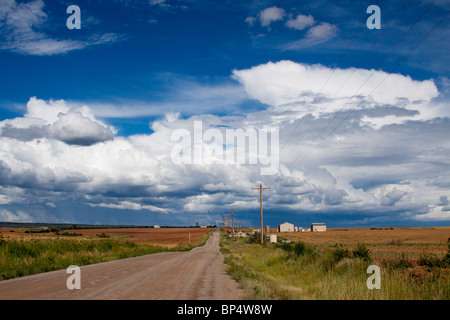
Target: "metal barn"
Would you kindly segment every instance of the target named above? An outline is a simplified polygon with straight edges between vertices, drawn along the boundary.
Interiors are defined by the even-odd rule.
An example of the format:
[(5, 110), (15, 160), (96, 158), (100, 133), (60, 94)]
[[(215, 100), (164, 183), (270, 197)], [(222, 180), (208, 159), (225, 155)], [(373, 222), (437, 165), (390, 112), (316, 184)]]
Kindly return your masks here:
[(326, 231), (326, 224), (324, 223), (312, 223), (311, 226), (311, 231), (313, 232), (322, 231)]

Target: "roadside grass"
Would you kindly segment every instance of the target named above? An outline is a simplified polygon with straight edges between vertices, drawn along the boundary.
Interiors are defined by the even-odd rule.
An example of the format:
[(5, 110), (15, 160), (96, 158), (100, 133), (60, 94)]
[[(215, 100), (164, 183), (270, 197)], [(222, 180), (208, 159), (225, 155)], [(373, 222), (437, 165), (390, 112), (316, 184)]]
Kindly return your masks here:
[[(223, 237), (221, 243), (221, 249), (225, 257), (225, 262), (228, 266), (228, 273), (238, 282), (245, 293), (245, 299), (282, 299), (296, 300), (311, 299), (334, 300), (388, 300), (427, 299), (450, 300), (450, 264), (445, 259), (431, 255), (422, 255), (418, 258), (411, 258), (401, 254), (394, 258), (380, 258), (372, 253), (364, 244), (359, 244), (350, 248), (338, 244), (331, 246), (317, 246), (300, 242), (292, 243), (271, 244), (265, 243), (264, 245), (251, 243), (244, 239), (236, 239), (232, 241), (228, 238)], [(370, 275), (366, 273), (368, 265), (379, 265), (381, 273), (381, 289), (368, 289), (366, 282)]]
[[(48, 238), (41, 238), (28, 240), (18, 239), (5, 239), (0, 232), (0, 281), (8, 279), (30, 275), (57, 270), (64, 269), (71, 265), (75, 265), (80, 266), (155, 253), (172, 251), (187, 251), (192, 249), (197, 246), (189, 244), (181, 244), (173, 248), (168, 248), (164, 246), (158, 246), (146, 244), (139, 244), (128, 240), (126, 241), (105, 237), (100, 237), (97, 239), (75, 239), (66, 237)], [(202, 236), (201, 242), (198, 246), (203, 246), (212, 233), (212, 231)]]

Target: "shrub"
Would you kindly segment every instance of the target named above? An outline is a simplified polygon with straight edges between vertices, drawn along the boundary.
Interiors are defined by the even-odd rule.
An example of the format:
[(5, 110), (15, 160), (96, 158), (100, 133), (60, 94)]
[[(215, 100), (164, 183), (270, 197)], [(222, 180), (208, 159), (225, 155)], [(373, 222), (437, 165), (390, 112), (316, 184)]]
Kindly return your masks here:
[(61, 236), (82, 236), (82, 234), (81, 233), (77, 233), (73, 232), (72, 233), (66, 232), (56, 232), (53, 234)]
[(307, 247), (306, 247), (305, 243), (301, 242), (296, 242), (293, 247), (293, 251), (295, 255), (296, 256), (300, 256), (304, 255), (307, 251)]
[(345, 258), (350, 258), (351, 256), (350, 252), (346, 249), (343, 249), (341, 245), (337, 244), (336, 244), (332, 250), (326, 250), (322, 253), (320, 261), (320, 263), (324, 271), (327, 272), (331, 270), (338, 262)]
[(443, 259), (442, 261), (447, 264), (450, 264), (450, 239), (449, 237), (447, 244), (448, 242), (448, 251), (446, 255)]
[(443, 259), (442, 261), (447, 264), (450, 264), (450, 250)]
[(302, 262), (307, 264), (311, 262), (311, 259), (315, 258), (317, 254), (316, 250), (313, 247), (309, 246), (302, 242), (297, 242), (295, 243), (283, 243), (277, 244), (277, 247), (281, 249), (286, 253), (286, 257), (288, 262), (293, 262), (302, 256)]
[(447, 253), (447, 256), (443, 259), (442, 260), (434, 256), (423, 256), (419, 259), (418, 264), (421, 266), (426, 266), (430, 268), (443, 268), (447, 267), (448, 263), (446, 260), (445, 260), (448, 255)]
[(391, 263), (391, 267), (395, 269), (401, 269), (412, 268), (414, 266), (412, 262), (408, 260), (404, 259), (400, 259), (399, 261)]
[(342, 249), (342, 246), (336, 243), (335, 248), (332, 252), (332, 256), (335, 263), (336, 261), (336, 263), (345, 258), (347, 258), (351, 257), (351, 256), (350, 252), (346, 249)]
[(100, 234), (95, 235), (100, 238), (109, 238), (110, 236), (106, 234), (103, 232)]
[(357, 247), (352, 251), (353, 257), (362, 259), (363, 260), (368, 262), (372, 261), (372, 259), (370, 251), (365, 245), (366, 244), (357, 244)]
[(252, 244), (256, 244), (261, 243), (261, 233), (259, 232), (254, 232), (256, 233), (252, 233), (249, 237), (247, 241), (247, 243)]
[(289, 253), (293, 251), (293, 247), (291, 243), (286, 243), (284, 242), (278, 245), (279, 247), (280, 248), (286, 252)]

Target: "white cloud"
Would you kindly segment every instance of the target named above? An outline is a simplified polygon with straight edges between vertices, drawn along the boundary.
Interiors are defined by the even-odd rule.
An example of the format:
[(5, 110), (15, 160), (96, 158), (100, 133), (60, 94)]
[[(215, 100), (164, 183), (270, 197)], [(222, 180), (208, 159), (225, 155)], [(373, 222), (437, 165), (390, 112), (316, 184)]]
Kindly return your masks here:
[(27, 104), (27, 111), (24, 117), (27, 118), (35, 118), (44, 120), (46, 123), (51, 124), (55, 122), (59, 119), (58, 115), (61, 113), (66, 113), (71, 109), (66, 104), (64, 100), (50, 100), (47, 102), (43, 100), (39, 99), (35, 97), (31, 97)]
[(412, 218), (415, 220), (424, 221), (446, 221), (450, 220), (450, 211), (443, 208), (439, 206), (432, 206), (427, 213), (423, 214), (416, 215)]
[[(315, 18), (310, 14), (308, 15), (298, 14), (294, 19), (292, 13), (287, 15), (285, 9), (274, 6), (260, 11), (258, 15), (261, 26), (266, 27), (270, 30), (271, 23), (284, 20), (286, 16), (289, 16), (288, 20), (284, 24), (286, 28), (303, 31), (307, 29), (306, 35), (302, 38), (298, 40), (290, 42), (279, 47), (282, 50), (297, 50), (313, 46), (327, 41), (338, 36), (339, 29), (336, 25), (326, 22), (321, 22), (317, 25)], [(256, 18), (251, 16), (245, 19), (245, 21), (249, 26), (253, 26), (255, 24)]]
[[(241, 111), (242, 105), (248, 98), (242, 87), (234, 82), (226, 81), (219, 81), (215, 84), (202, 84), (191, 79), (187, 79), (179, 75), (165, 75), (170, 86), (169, 92), (159, 92), (158, 95), (163, 97), (149, 101), (123, 100), (112, 102), (107, 102), (97, 101), (89, 102), (89, 106), (98, 118), (135, 118), (147, 116), (162, 116), (170, 112), (175, 113), (179, 112), (186, 116), (197, 114), (205, 114), (221, 112), (225, 110), (230, 113)], [(83, 103), (71, 101), (72, 105), (82, 106)]]
[(164, 4), (166, 0), (151, 0), (149, 1), (151, 5), (159, 5)]
[(257, 19), (254, 17), (249, 16), (249, 17), (246, 18), (245, 21), (248, 25), (253, 26), (255, 22)]
[(263, 10), (258, 14), (260, 22), (263, 27), (267, 27), (269, 28), (272, 22), (283, 20), (285, 13), (284, 9), (273, 6), (274, 7), (267, 8)]
[(99, 121), (94, 117), (89, 109), (85, 106), (73, 109), (67, 105), (64, 100), (51, 100), (47, 102), (32, 96), (27, 104), (27, 111), (23, 118), (9, 119), (0, 122), (0, 131), (2, 136), (26, 141), (38, 138), (47, 138), (56, 139), (69, 144), (80, 145), (89, 145), (104, 141), (111, 140), (114, 138), (114, 129)]
[(299, 14), (295, 19), (291, 19), (287, 21), (286, 21), (285, 25), (290, 29), (303, 30), (314, 25), (315, 23), (314, 17), (311, 15), (305, 15)]
[(90, 145), (95, 143), (114, 139), (113, 138), (113, 133), (111, 129), (91, 120), (83, 115), (79, 112), (69, 112), (65, 114), (60, 113), (58, 116), (59, 120), (47, 128), (48, 137), (54, 138), (70, 144), (83, 145)]
[(11, 201), (12, 203), (12, 198), (10, 196), (6, 195), (0, 194), (0, 205), (9, 204)]
[[(450, 185), (448, 162), (450, 155), (450, 140), (449, 113), (441, 106), (434, 108), (434, 99), (439, 94), (432, 80), (417, 81), (402, 75), (392, 74), (378, 90), (369, 95), (372, 89), (389, 74), (377, 70), (358, 98), (348, 103), (354, 92), (372, 72), (364, 69), (336, 69), (326, 86), (322, 89), (332, 70), (324, 66), (282, 61), (233, 71), (233, 77), (241, 85), (209, 91), (207, 86), (200, 86), (198, 97), (215, 100), (218, 96), (226, 98), (229, 92), (247, 93), (249, 97), (268, 105), (268, 109), (239, 116), (198, 115), (186, 117), (183, 111), (183, 99), (177, 100), (178, 110), (168, 110), (165, 117), (151, 123), (152, 133), (109, 139), (103, 135), (110, 127), (98, 120), (95, 108), (61, 100), (49, 101), (31, 98), (24, 117), (5, 120), (0, 123), (0, 195), (0, 204), (8, 206), (3, 215), (9, 219), (21, 219), (11, 208), (17, 203), (41, 203), (45, 208), (69, 198), (90, 207), (174, 214), (179, 213), (192, 215), (201, 213), (212, 217), (232, 208), (236, 210), (258, 210), (258, 196), (252, 188), (262, 183), (272, 187), (265, 195), (267, 210), (287, 211), (294, 215), (303, 213), (344, 213), (350, 219), (354, 212), (366, 215), (367, 219), (389, 219), (400, 213), (403, 218), (436, 221), (448, 221), (448, 192)], [(194, 121), (202, 120), (203, 130), (233, 128), (264, 128), (278, 126), (280, 130), (280, 170), (277, 175), (261, 177), (259, 165), (229, 165), (221, 164), (177, 165), (172, 162), (171, 156), (175, 143), (170, 139), (175, 129), (185, 129), (193, 133)], [(338, 137), (333, 135), (321, 145), (313, 143), (316, 136), (343, 107), (354, 115), (341, 125)], [(67, 143), (66, 135), (77, 138), (81, 134), (100, 138), (98, 142), (82, 146)], [(389, 124), (369, 127), (367, 119), (378, 119), (393, 116)], [(195, 102), (196, 93), (181, 89), (189, 86), (179, 86), (179, 96)], [(296, 160), (306, 146), (311, 148), (306, 154), (309, 158)], [(336, 93), (350, 74), (351, 79), (343, 89)]]
[(313, 46), (327, 41), (331, 39), (337, 37), (339, 29), (336, 25), (325, 22), (321, 22), (321, 23), (309, 29), (305, 37), (299, 40), (294, 41), (286, 44), (282, 46), (281, 50), (297, 50)]
[(307, 38), (318, 41), (325, 40), (327, 40), (337, 35), (338, 30), (337, 26), (326, 22), (323, 22), (318, 25), (313, 27), (308, 31)]
[(407, 193), (406, 191), (400, 190), (396, 188), (394, 188), (394, 189), (388, 192), (387, 194), (383, 195), (380, 201), (380, 204), (383, 206), (392, 206), (394, 205), (404, 197)]
[(90, 203), (88, 204), (92, 207), (99, 207), (115, 209), (126, 210), (132, 210), (136, 211), (147, 210), (153, 212), (163, 213), (167, 213), (170, 211), (169, 210), (161, 208), (151, 205), (141, 205), (141, 204), (129, 201), (122, 201), (118, 203), (106, 203), (94, 204)]
[(34, 220), (32, 216), (27, 213), (23, 211), (19, 210), (15, 213), (9, 211), (5, 209), (1, 209), (0, 212), (0, 220), (6, 222), (33, 222)]
[[(249, 96), (273, 107), (280, 111), (293, 109), (297, 111), (300, 117), (310, 113), (316, 117), (344, 110), (363, 110), (374, 109), (381, 106), (391, 105), (413, 113), (407, 116), (402, 115), (380, 114), (376, 116), (364, 116), (363, 121), (379, 128), (381, 124), (380, 119), (390, 116), (386, 124), (401, 123), (414, 119), (426, 120), (434, 118), (440, 115), (449, 115), (440, 107), (433, 107), (429, 102), (439, 94), (433, 80), (416, 81), (407, 76), (396, 74), (388, 74), (382, 71), (378, 71), (362, 69), (335, 69), (332, 75), (324, 88), (325, 81), (333, 72), (330, 68), (320, 65), (309, 65), (284, 60), (275, 63), (271, 62), (248, 69), (233, 71), (233, 77), (243, 85)], [(319, 93), (321, 99), (317, 99)]]
[(0, 34), (2, 42), (0, 49), (16, 52), (25, 55), (31, 55), (46, 56), (62, 54), (72, 51), (82, 49), (90, 46), (116, 42), (124, 38), (122, 36), (111, 33), (91, 36), (88, 40), (84, 41), (64, 40), (54, 39), (40, 30), (44, 27), (48, 17), (44, 10), (45, 3), (41, 0), (36, 0), (26, 3), (18, 3), (14, 0), (9, 0), (2, 3), (0, 19), (0, 27), (4, 30)]

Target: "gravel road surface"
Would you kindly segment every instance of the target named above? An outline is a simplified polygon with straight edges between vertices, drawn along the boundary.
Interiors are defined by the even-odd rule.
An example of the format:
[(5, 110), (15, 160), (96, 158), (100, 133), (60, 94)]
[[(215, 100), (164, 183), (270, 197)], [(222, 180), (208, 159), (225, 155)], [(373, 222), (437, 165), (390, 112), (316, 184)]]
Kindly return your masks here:
[(148, 299), (153, 300), (233, 300), (242, 298), (242, 292), (237, 288), (237, 283), (226, 274), (222, 255), (219, 250), (220, 235), (217, 229), (204, 246), (195, 248), (187, 252), (170, 252), (160, 253), (96, 264), (81, 267), (81, 289), (68, 289), (66, 283), (71, 274), (67, 274), (66, 269), (8, 280), (0, 281), (0, 299), (27, 300), (37, 299), (44, 300), (54, 299), (59, 300), (75, 299), (108, 300)]

